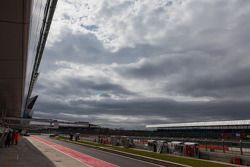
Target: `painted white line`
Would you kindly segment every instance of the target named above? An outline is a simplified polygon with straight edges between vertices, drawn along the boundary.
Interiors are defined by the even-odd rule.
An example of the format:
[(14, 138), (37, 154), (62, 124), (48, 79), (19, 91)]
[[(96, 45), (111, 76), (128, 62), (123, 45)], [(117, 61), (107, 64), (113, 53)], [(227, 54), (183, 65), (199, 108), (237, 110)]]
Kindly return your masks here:
[(125, 158), (130, 159), (141, 162), (149, 164), (160, 167), (167, 167), (165, 166), (161, 166), (163, 165), (156, 164), (149, 162), (137, 159), (129, 157), (123, 155), (117, 154), (114, 153), (101, 150), (98, 150), (104, 153), (108, 153), (111, 154)]
[[(167, 163), (174, 165), (185, 167), (192, 167), (192, 166), (181, 164), (169, 161), (165, 160), (158, 159), (145, 156), (141, 155), (139, 155), (131, 153), (125, 153), (128, 154), (141, 157), (148, 159), (150, 159), (162, 162)], [(115, 151), (119, 152), (124, 153), (124, 152), (116, 150)]]

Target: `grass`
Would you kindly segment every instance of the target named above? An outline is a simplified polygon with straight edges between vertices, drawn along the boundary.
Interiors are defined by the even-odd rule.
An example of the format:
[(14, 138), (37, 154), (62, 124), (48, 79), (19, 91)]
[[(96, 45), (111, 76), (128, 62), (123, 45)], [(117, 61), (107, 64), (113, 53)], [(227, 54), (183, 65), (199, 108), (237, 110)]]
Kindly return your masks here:
[(100, 149), (100, 148), (108, 150), (108, 149), (114, 151), (121, 151), (121, 152), (133, 154), (147, 157), (165, 161), (168, 161), (180, 164), (187, 165), (195, 167), (233, 167), (233, 165), (216, 163), (215, 162), (203, 161), (202, 160), (185, 157), (181, 157), (177, 156), (162, 154), (151, 152), (140, 150), (133, 149), (129, 148), (118, 147), (109, 145), (99, 144), (94, 142), (88, 141), (84, 141), (82, 140), (77, 142), (68, 140), (66, 137), (63, 137), (59, 136), (61, 137), (56, 137), (56, 139), (64, 141), (69, 142), (76, 144), (86, 145), (93, 148)]

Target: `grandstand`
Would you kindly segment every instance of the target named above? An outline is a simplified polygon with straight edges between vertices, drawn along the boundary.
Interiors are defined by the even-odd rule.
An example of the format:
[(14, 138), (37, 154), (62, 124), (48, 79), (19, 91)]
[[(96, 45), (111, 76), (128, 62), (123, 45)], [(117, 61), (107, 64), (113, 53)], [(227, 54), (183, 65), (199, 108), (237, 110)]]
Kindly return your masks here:
[(231, 121), (222, 121), (202, 122), (180, 123), (163, 124), (147, 125), (146, 124), (146, 128), (155, 128), (156, 130), (157, 135), (163, 137), (172, 137), (193, 138), (199, 138), (230, 139), (245, 139), (250, 138), (250, 120), (233, 120)]

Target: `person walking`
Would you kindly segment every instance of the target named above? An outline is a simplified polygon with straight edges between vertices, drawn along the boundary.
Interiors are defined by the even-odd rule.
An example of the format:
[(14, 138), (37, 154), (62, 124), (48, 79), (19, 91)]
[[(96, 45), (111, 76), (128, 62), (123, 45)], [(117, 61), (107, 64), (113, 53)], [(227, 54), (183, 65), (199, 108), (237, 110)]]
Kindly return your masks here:
[(7, 136), (8, 133), (4, 131), (3, 135), (2, 136), (2, 141), (1, 146), (5, 147), (6, 146), (6, 142)]
[(70, 138), (71, 142), (73, 139), (73, 135), (74, 134), (70, 133)]
[(5, 146), (6, 148), (10, 146), (12, 135), (11, 131), (10, 130), (7, 134), (6, 141), (5, 142)]
[(20, 140), (20, 133), (17, 131), (15, 134), (15, 145), (17, 145), (19, 140)]

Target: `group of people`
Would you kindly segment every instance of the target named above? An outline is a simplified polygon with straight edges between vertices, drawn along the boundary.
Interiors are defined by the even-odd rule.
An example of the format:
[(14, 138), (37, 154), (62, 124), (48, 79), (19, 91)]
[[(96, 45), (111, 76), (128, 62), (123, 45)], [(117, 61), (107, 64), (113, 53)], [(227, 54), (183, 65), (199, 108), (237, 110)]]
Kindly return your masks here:
[(75, 133), (77, 134), (73, 135), (73, 133), (70, 133), (69, 136), (71, 138), (68, 138), (72, 141), (74, 136), (75, 136), (75, 141), (78, 141), (80, 138), (80, 133)]
[(19, 131), (17, 131), (13, 130), (13, 131), (6, 132), (4, 135), (5, 141), (5, 147), (10, 147), (10, 145), (17, 145), (20, 138), (20, 134)]

